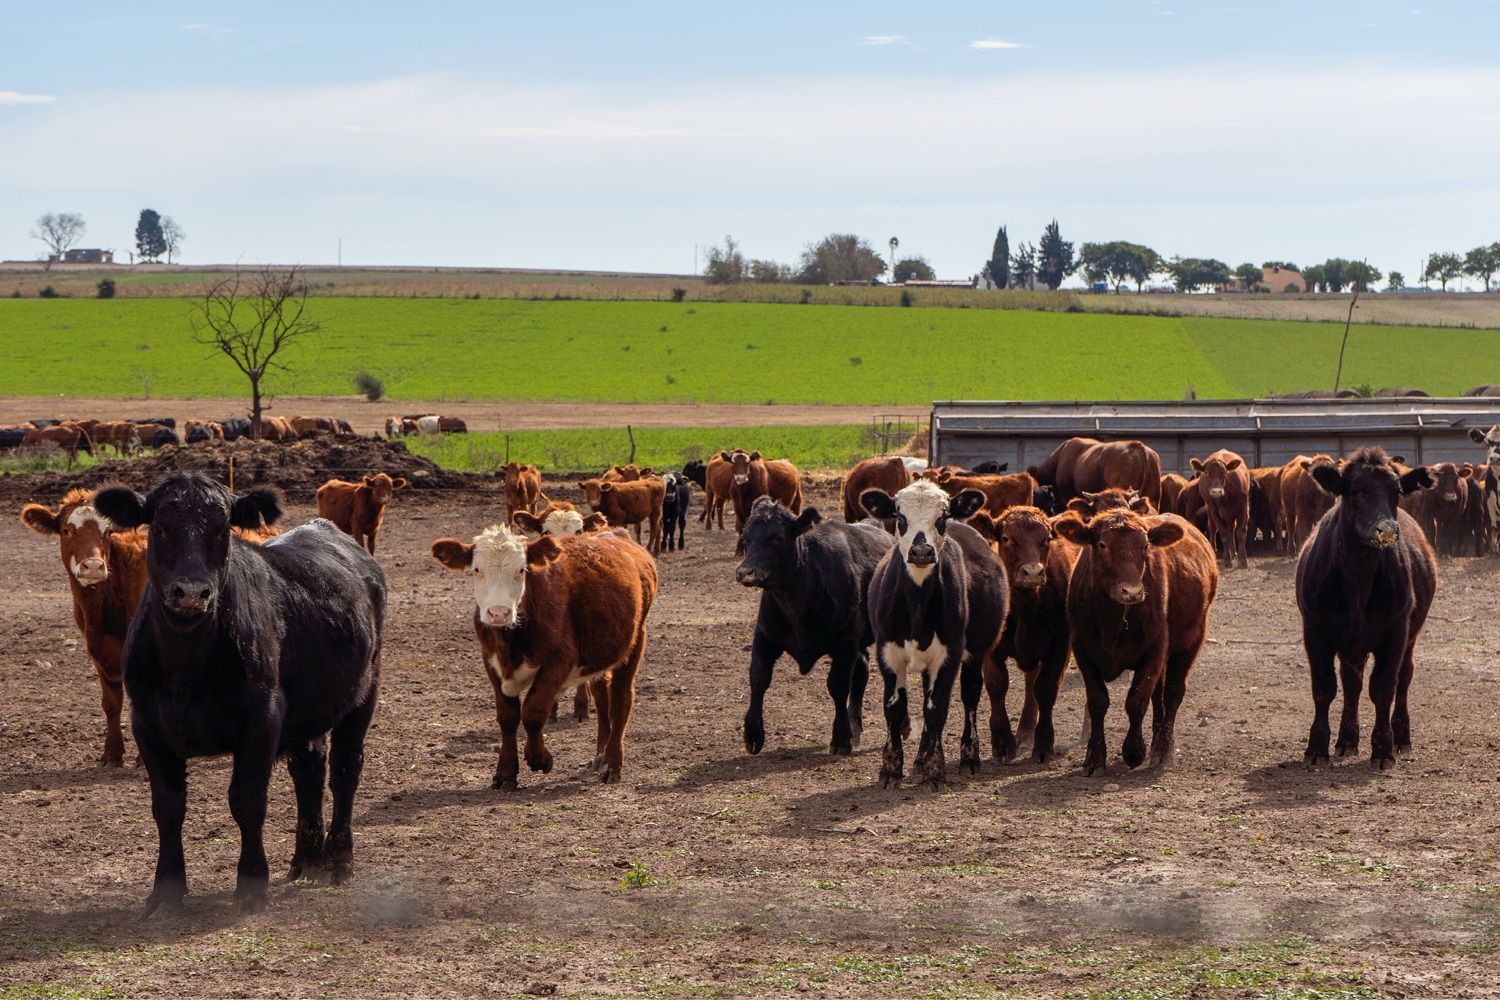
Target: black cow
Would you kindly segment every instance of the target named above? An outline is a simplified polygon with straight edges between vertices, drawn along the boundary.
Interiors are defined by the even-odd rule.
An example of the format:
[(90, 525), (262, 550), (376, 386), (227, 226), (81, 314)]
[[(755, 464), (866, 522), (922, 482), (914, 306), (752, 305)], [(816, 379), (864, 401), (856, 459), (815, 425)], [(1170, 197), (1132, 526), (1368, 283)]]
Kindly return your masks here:
[(335, 418), (334, 422), (336, 427), (336, 436), (343, 438), (352, 438), (357, 436), (350, 423), (346, 420)]
[(176, 446), (181, 443), (174, 429), (164, 426), (156, 428), (149, 442), (143, 440), (142, 445), (154, 448), (158, 448), (168, 445)]
[(685, 531), (687, 515), (691, 500), (691, 487), (689, 479), (681, 473), (667, 473), (664, 478), (666, 485), (666, 491), (663, 503), (663, 524), (664, 546), (667, 551), (685, 549)]
[(225, 441), (231, 441), (251, 436), (251, 422), (245, 418), (234, 417), (219, 421), (223, 429)]
[(128, 422), (139, 424), (157, 424), (163, 427), (175, 429), (176, 425), (175, 418), (169, 417), (155, 417), (146, 419), (136, 419)]
[(868, 648), (873, 638), (865, 605), (872, 573), (894, 540), (877, 525), (824, 522), (814, 507), (795, 515), (766, 496), (754, 504), (744, 530), (745, 556), (735, 572), (739, 583), (763, 590), (751, 648), (750, 673), (750, 704), (744, 720), (744, 742), (749, 753), (758, 754), (764, 746), (763, 700), (777, 659), (787, 653), (797, 662), (801, 674), (807, 674), (821, 657), (828, 656), (832, 662), (827, 684), (835, 709), (831, 753), (848, 755), (861, 740), (863, 696), (868, 677)]
[(694, 460), (686, 463), (682, 474), (691, 482), (695, 483), (702, 489), (706, 489), (706, 466), (702, 461)]
[(920, 672), (922, 680), (923, 728), (914, 767), (923, 780), (937, 788), (945, 779), (943, 735), (955, 680), (960, 680), (965, 714), (960, 763), (976, 773), (981, 762), (976, 713), (983, 687), (983, 663), (994, 654), (1006, 618), (1009, 588), (1005, 571), (981, 534), (961, 521), (986, 505), (984, 493), (966, 489), (951, 499), (935, 483), (922, 479), (893, 495), (873, 488), (861, 495), (861, 503), (875, 518), (895, 520), (899, 541), (883, 558), (872, 579), (868, 604), (878, 663), (884, 679), (888, 740), (880, 773), (883, 787), (904, 777), (903, 737), (909, 729), (907, 673)]
[(1004, 473), (1008, 468), (1008, 462), (1001, 462), (994, 460), (986, 460), (975, 465), (969, 472), (972, 474), (980, 474), (980, 475)]
[[(254, 528), (277, 521), (282, 512), (276, 493), (263, 487), (238, 496), (203, 474), (181, 474), (167, 478), (147, 497), (121, 486), (100, 490), (94, 507), (121, 529), (149, 524), (148, 583), (126, 639), (122, 660), (134, 736), (149, 777), (159, 843), (154, 887), (145, 906), (148, 915), (159, 907), (180, 908), (187, 889), (181, 832), (186, 809), (186, 760), (196, 756), (233, 754), (228, 804), (242, 834), (236, 893), (241, 910), (259, 911), (267, 900), (268, 870), (262, 837), (271, 771), (277, 757), (285, 754), (296, 792), (298, 823), (291, 879), (325, 866), (334, 885), (346, 882), (352, 871), (351, 811), (363, 764), (364, 740), (377, 700), (386, 593), (384, 575), (373, 557), (330, 522), (319, 518), (257, 547), (231, 534), (231, 527)], [(323, 787), (330, 763), (333, 815), (325, 841), (322, 818)]]
[(1054, 488), (1050, 486), (1038, 486), (1033, 489), (1033, 505), (1049, 516), (1054, 516), (1061, 513), (1062, 507), (1057, 500)]
[(1402, 475), (1380, 448), (1360, 448), (1342, 466), (1318, 462), (1309, 471), (1318, 486), (1338, 500), (1319, 522), (1298, 557), (1295, 588), (1303, 622), (1303, 641), (1310, 668), (1315, 711), (1304, 758), (1309, 767), (1329, 760), (1329, 707), (1339, 686), (1333, 663), (1338, 658), (1343, 687), (1343, 713), (1336, 748), (1340, 757), (1357, 751), (1359, 740), (1358, 704), (1367, 656), (1375, 654), (1369, 689), (1377, 718), (1371, 735), (1371, 764), (1383, 770), (1394, 765), (1397, 753), (1411, 749), (1407, 696), (1414, 669), (1413, 648), (1427, 616), (1437, 585), (1436, 556), (1413, 516), (1397, 507), (1398, 496), (1434, 485), (1427, 468), (1418, 466)]

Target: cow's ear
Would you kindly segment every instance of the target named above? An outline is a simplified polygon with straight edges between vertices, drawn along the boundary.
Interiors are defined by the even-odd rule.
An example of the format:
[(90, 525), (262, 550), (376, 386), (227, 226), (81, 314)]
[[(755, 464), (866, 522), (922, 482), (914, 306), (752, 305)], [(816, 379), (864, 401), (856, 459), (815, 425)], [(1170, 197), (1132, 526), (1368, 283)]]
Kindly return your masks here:
[(648, 466), (640, 469), (638, 474), (642, 477), (655, 475), (654, 469)]
[(1435, 484), (1427, 467), (1419, 466), (1401, 476), (1399, 481), (1401, 492), (1405, 494), (1410, 494), (1422, 489), (1430, 488)]
[(1239, 468), (1244, 464), (1241, 458), (1236, 457), (1231, 459), (1224, 464), (1227, 471), (1232, 471)]
[(808, 507), (802, 511), (793, 523), (791, 533), (793, 537), (803, 534), (817, 524), (821, 522), (822, 518), (816, 508)]
[(719, 457), (723, 460), (727, 462), (732, 461), (732, 457), (730, 451), (724, 450), (719, 453)]
[(755, 499), (750, 509), (752, 515), (760, 508), (764, 506), (776, 506), (776, 501), (768, 495), (762, 494)]
[(1478, 428), (1470, 428), (1468, 431), (1469, 438), (1476, 443), (1484, 444), (1486, 435), (1484, 431)]
[(1460, 478), (1467, 478), (1473, 475), (1475, 470), (1471, 463), (1464, 463), (1464, 465), (1460, 468), (1459, 473)]
[(608, 481), (599, 482), (599, 489), (601, 493), (607, 493), (615, 491), (615, 483)]
[(1052, 519), (1051, 523), (1056, 533), (1068, 541), (1081, 546), (1090, 546), (1096, 541), (1096, 534), (1093, 530), (1076, 511), (1070, 511)]
[(998, 542), (1001, 534), (998, 523), (986, 510), (980, 510), (973, 513), (969, 518), (967, 523), (987, 539)]
[(1310, 474), (1317, 485), (1327, 493), (1334, 496), (1342, 496), (1346, 493), (1344, 479), (1342, 473), (1335, 465), (1324, 461), (1310, 467)]
[(1149, 543), (1154, 546), (1161, 547), (1170, 546), (1183, 538), (1185, 533), (1181, 522), (1168, 518), (1154, 524), (1147, 532)]
[(511, 521), (514, 526), (524, 532), (539, 535), (544, 534), (543, 523), (534, 513), (524, 510), (517, 510), (512, 515)]
[(954, 473), (948, 469), (941, 469), (934, 474), (934, 480), (941, 485), (950, 482), (954, 477)]
[(372, 482), (372, 477), (368, 475), (363, 476), (361, 481), (361, 485), (365, 487), (369, 487)]
[(22, 508), (20, 515), (20, 520), (28, 529), (40, 535), (56, 535), (60, 533), (60, 526), (58, 513), (41, 504), (31, 503)]
[(563, 550), (561, 544), (555, 536), (545, 535), (528, 546), (526, 552), (526, 559), (528, 567), (541, 567), (557, 559)]
[(234, 496), (230, 507), (230, 522), (233, 527), (252, 529), (260, 528), (263, 521), (265, 525), (274, 525), (284, 513), (279, 496), (272, 487), (258, 487), (245, 493)]
[(895, 500), (889, 493), (879, 489), (870, 489), (863, 492), (860, 497), (861, 506), (872, 516), (881, 519), (890, 519), (895, 517), (897, 512)]
[(1131, 510), (1144, 515), (1147, 515), (1155, 513), (1149, 501), (1149, 499), (1132, 490), (1129, 498), (1128, 505)]
[(1084, 515), (1092, 514), (1092, 501), (1083, 497), (1076, 497), (1068, 501), (1065, 509)]
[(948, 513), (950, 517), (962, 520), (967, 518), (987, 504), (988, 499), (982, 491), (975, 489), (965, 489), (950, 499)]
[(582, 523), (583, 527), (582, 529), (583, 533), (588, 534), (599, 532), (609, 527), (607, 516), (602, 513), (596, 512), (584, 517)]
[(1009, 465), (1008, 461), (999, 463), (998, 463), (996, 471), (999, 473), (1005, 473), (1008, 469)]
[(399, 490), (409, 486), (409, 480), (404, 477), (398, 477), (393, 478), (393, 489)]
[(118, 528), (123, 529), (135, 528), (150, 523), (151, 513), (146, 497), (126, 487), (109, 487), (96, 492), (93, 502), (95, 508)]
[(1190, 467), (1196, 472), (1201, 472), (1203, 466), (1199, 459), (1195, 458), (1190, 458)]
[(470, 567), (473, 559), (474, 545), (451, 537), (444, 537), (434, 541), (431, 546), (431, 554), (434, 559), (446, 568), (453, 570), (464, 570)]

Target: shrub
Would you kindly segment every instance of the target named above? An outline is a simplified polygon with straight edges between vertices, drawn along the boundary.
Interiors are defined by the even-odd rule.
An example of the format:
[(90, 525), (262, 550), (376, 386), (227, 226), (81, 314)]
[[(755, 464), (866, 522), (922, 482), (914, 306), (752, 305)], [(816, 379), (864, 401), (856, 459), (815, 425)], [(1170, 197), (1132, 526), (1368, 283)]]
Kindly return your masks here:
[(909, 307), (913, 305), (914, 299), (910, 291), (910, 290), (902, 288), (900, 299), (900, 307)]
[(806, 304), (812, 299), (812, 290), (804, 288), (801, 292), (800, 304)]
[(101, 299), (111, 299), (115, 297), (116, 289), (116, 283), (114, 279), (106, 278), (99, 281), (97, 285), (97, 297)]
[(18, 288), (12, 291), (10, 298), (17, 299), (22, 298), (22, 294)]
[(684, 288), (680, 288), (674, 287), (671, 292), (673, 302), (683, 302), (688, 291)]
[(61, 295), (53, 286), (49, 285), (40, 290), (39, 297), (48, 299), (61, 297)]
[(369, 402), (376, 402), (383, 398), (385, 391), (383, 380), (367, 372), (361, 372), (354, 377), (354, 383), (357, 389)]

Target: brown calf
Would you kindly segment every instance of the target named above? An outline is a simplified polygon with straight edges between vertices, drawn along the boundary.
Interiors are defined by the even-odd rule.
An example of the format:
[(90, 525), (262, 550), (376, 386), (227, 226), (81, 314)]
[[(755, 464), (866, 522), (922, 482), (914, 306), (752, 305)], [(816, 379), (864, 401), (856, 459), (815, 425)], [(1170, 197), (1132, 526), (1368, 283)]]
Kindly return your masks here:
[(1067, 509), (1079, 513), (1086, 520), (1107, 510), (1131, 510), (1144, 516), (1153, 515), (1157, 513), (1149, 500), (1139, 494), (1136, 490), (1112, 487), (1098, 492), (1085, 492), (1068, 502)]
[[(1411, 514), (1434, 549), (1448, 555), (1439, 546), (1439, 532), (1449, 530), (1449, 526), (1463, 523), (1467, 510), (1469, 497), (1466, 480), (1472, 476), (1474, 471), (1472, 464), (1457, 465), (1451, 462), (1441, 462), (1426, 467), (1434, 485), (1400, 497), (1400, 506)], [(1398, 474), (1410, 471), (1398, 467)]]
[(1191, 467), (1198, 473), (1198, 490), (1208, 513), (1208, 539), (1210, 546), (1216, 550), (1219, 536), (1225, 534), (1225, 566), (1238, 562), (1241, 568), (1248, 568), (1248, 536), (1250, 528), (1250, 473), (1240, 455), (1226, 449), (1218, 449), (1202, 460), (1195, 458), (1190, 460)]
[[(1004, 630), (994, 655), (984, 661), (983, 676), (991, 707), (991, 746), (996, 759), (1007, 760), (1014, 756), (1019, 745), (1032, 741), (1032, 761), (1043, 764), (1055, 755), (1054, 708), (1070, 649), (1067, 610), (1068, 587), (1079, 552), (1078, 547), (1059, 537), (1045, 513), (1034, 506), (1011, 507), (997, 521), (981, 511), (968, 522), (997, 544), (1010, 586), (1010, 607)], [(1013, 659), (1025, 678), (1025, 695), (1017, 732), (1012, 736), (1005, 701), (1009, 682), (1006, 661)]]
[(1185, 693), (1187, 677), (1207, 636), (1209, 609), (1217, 590), (1219, 571), (1215, 554), (1200, 532), (1174, 514), (1145, 518), (1131, 511), (1109, 511), (1086, 523), (1074, 511), (1063, 514), (1054, 523), (1057, 532), (1082, 549), (1070, 581), (1067, 608), (1073, 654), (1086, 683), (1091, 734), (1084, 766), (1085, 774), (1104, 773), (1106, 761), (1104, 722), (1109, 703), (1108, 683), (1127, 669), (1135, 672), (1125, 705), (1131, 724), (1121, 752), (1126, 764), (1134, 769), (1148, 756), (1141, 725), (1148, 706), (1153, 708), (1152, 762), (1161, 764), (1173, 750), (1175, 719)]
[(394, 492), (407, 486), (409, 482), (403, 477), (393, 478), (383, 471), (373, 476), (364, 476), (359, 484), (335, 479), (327, 481), (316, 490), (318, 516), (328, 519), (366, 548), (371, 555), (375, 554), (377, 535), (383, 523), (384, 511)]
[(844, 477), (842, 488), (844, 518), (847, 523), (855, 523), (869, 516), (860, 504), (860, 496), (867, 489), (881, 489), (893, 495), (912, 482), (912, 476), (902, 459), (893, 457), (865, 459), (854, 465)]
[(716, 513), (719, 529), (724, 530), (724, 507), (731, 497), (734, 481), (732, 452), (723, 451), (711, 458), (705, 469), (705, 499), (703, 509), (700, 515), (700, 523), (705, 523), (706, 528), (712, 529)]
[(538, 501), (542, 498), (540, 473), (537, 467), (531, 464), (524, 465), (514, 462), (503, 465), (505, 498), (507, 517), (513, 517), (517, 511), (534, 512)]
[(1334, 459), (1325, 453), (1312, 457), (1299, 455), (1283, 466), (1280, 484), (1283, 517), (1287, 526), (1289, 548), (1300, 549), (1320, 519), (1333, 505), (1333, 498), (1318, 487), (1310, 473), (1311, 466), (1321, 463), (1334, 464)]
[(338, 433), (338, 425), (335, 418), (315, 416), (299, 416), (286, 417), (296, 435), (301, 438), (305, 438), (323, 434), (333, 435)]
[(1188, 482), (1186, 478), (1176, 473), (1166, 473), (1161, 478), (1161, 496), (1160, 513), (1181, 513), (1178, 509), (1179, 495)]
[(647, 467), (643, 469), (632, 463), (624, 466), (614, 465), (609, 469), (604, 471), (598, 478), (607, 482), (632, 482), (654, 474), (653, 468)]
[[(800, 473), (791, 462), (784, 460), (764, 460), (759, 451), (748, 453), (736, 451), (730, 457), (733, 477), (731, 496), (734, 506), (738, 532), (742, 533), (744, 525), (755, 502), (760, 496), (768, 496), (795, 514), (801, 512), (802, 498)], [(742, 553), (742, 547), (737, 544), (736, 553)]]
[(432, 544), (432, 556), (448, 569), (473, 572), (475, 601), (474, 626), (494, 692), (502, 738), (492, 787), (509, 790), (517, 787), (519, 767), (516, 739), (518, 725), (524, 724), (527, 736), (526, 759), (531, 770), (548, 773), (554, 761), (543, 740), (543, 729), (562, 689), (581, 682), (590, 684), (599, 714), (594, 767), (603, 782), (619, 782), (623, 763), (623, 738), (634, 700), (635, 679), (647, 644), (646, 618), (657, 591), (656, 563), (640, 546), (612, 532), (561, 538), (546, 535), (531, 543), (505, 526), (492, 526), (468, 543), (442, 537)]
[(986, 496), (986, 505), (981, 509), (992, 518), (997, 518), (1012, 507), (1032, 505), (1036, 482), (1027, 472), (986, 475), (964, 475), (941, 469), (924, 473), (924, 478), (932, 479), (949, 497), (955, 497), (967, 489), (978, 490)]
[(26, 432), (20, 443), (20, 449), (40, 449), (51, 446), (61, 450), (67, 455), (69, 470), (73, 466), (78, 450), (92, 455), (93, 447), (90, 438), (82, 428), (75, 425), (60, 424), (43, 428), (34, 428)]
[(100, 681), (106, 728), (104, 747), (99, 760), (102, 765), (122, 766), (124, 745), (120, 719), (123, 702), (121, 658), (127, 631), (147, 582), (146, 561), (147, 534), (135, 531), (117, 531), (92, 505), (94, 489), (76, 489), (64, 496), (56, 511), (39, 504), (28, 504), (21, 510), (20, 519), (33, 533), (58, 536), (60, 554), (70, 585), (75, 620)]
[(279, 442), (295, 440), (298, 436), (296, 429), (288, 418), (262, 415), (258, 427), (258, 439)]
[(636, 542), (640, 543), (642, 522), (649, 526), (648, 549), (654, 557), (659, 551), (662, 539), (663, 507), (666, 489), (664, 481), (653, 477), (634, 481), (606, 482), (600, 479), (590, 479), (583, 483), (586, 499), (595, 512), (603, 514), (611, 526), (634, 527)]
[(1287, 548), (1285, 514), (1281, 497), (1281, 481), (1282, 467), (1258, 467), (1250, 470), (1251, 479), (1259, 489), (1263, 497), (1265, 506), (1269, 512), (1272, 549), (1277, 552), (1285, 552)]

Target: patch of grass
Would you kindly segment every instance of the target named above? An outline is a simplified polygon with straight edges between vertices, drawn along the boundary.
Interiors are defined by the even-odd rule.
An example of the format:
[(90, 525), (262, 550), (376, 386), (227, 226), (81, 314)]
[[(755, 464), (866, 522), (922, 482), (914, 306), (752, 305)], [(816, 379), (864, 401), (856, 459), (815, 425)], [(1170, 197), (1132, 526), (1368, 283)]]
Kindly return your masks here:
[(648, 865), (643, 862), (629, 861), (626, 866), (624, 873), (619, 882), (619, 888), (623, 891), (645, 888), (657, 884), (657, 880), (653, 875)]
[(0, 986), (0, 1000), (111, 1000), (122, 995), (113, 989), (100, 987), (77, 988), (53, 983), (19, 983)]
[[(806, 310), (753, 302), (702, 302), (692, 314), (663, 301), (523, 301), (499, 299), (318, 297), (308, 307), (324, 330), (286, 353), (290, 373), (277, 373), (267, 388), (277, 395), (335, 395), (347, 392), (349, 371), (386, 371), (388, 394), (397, 399), (749, 402), (921, 405), (947, 398), (1072, 399), (1177, 399), (1188, 381), (1202, 398), (1254, 395), (1330, 382), (1343, 326), (1336, 323), (957, 308), (875, 309), (838, 305)], [(182, 298), (103, 299), (7, 300), (0, 307), (0, 334), (10, 348), (0, 375), (0, 394), (134, 396), (142, 383), (129, 366), (97, 363), (148, 343), (143, 371), (161, 395), (192, 397), (244, 394), (244, 379), (232, 365), (193, 342), (189, 322), (196, 302)], [(1416, 385), (1438, 394), (1462, 392), (1480, 369), (1500, 367), (1500, 330), (1359, 325), (1351, 336), (1344, 377), (1349, 384)]]

